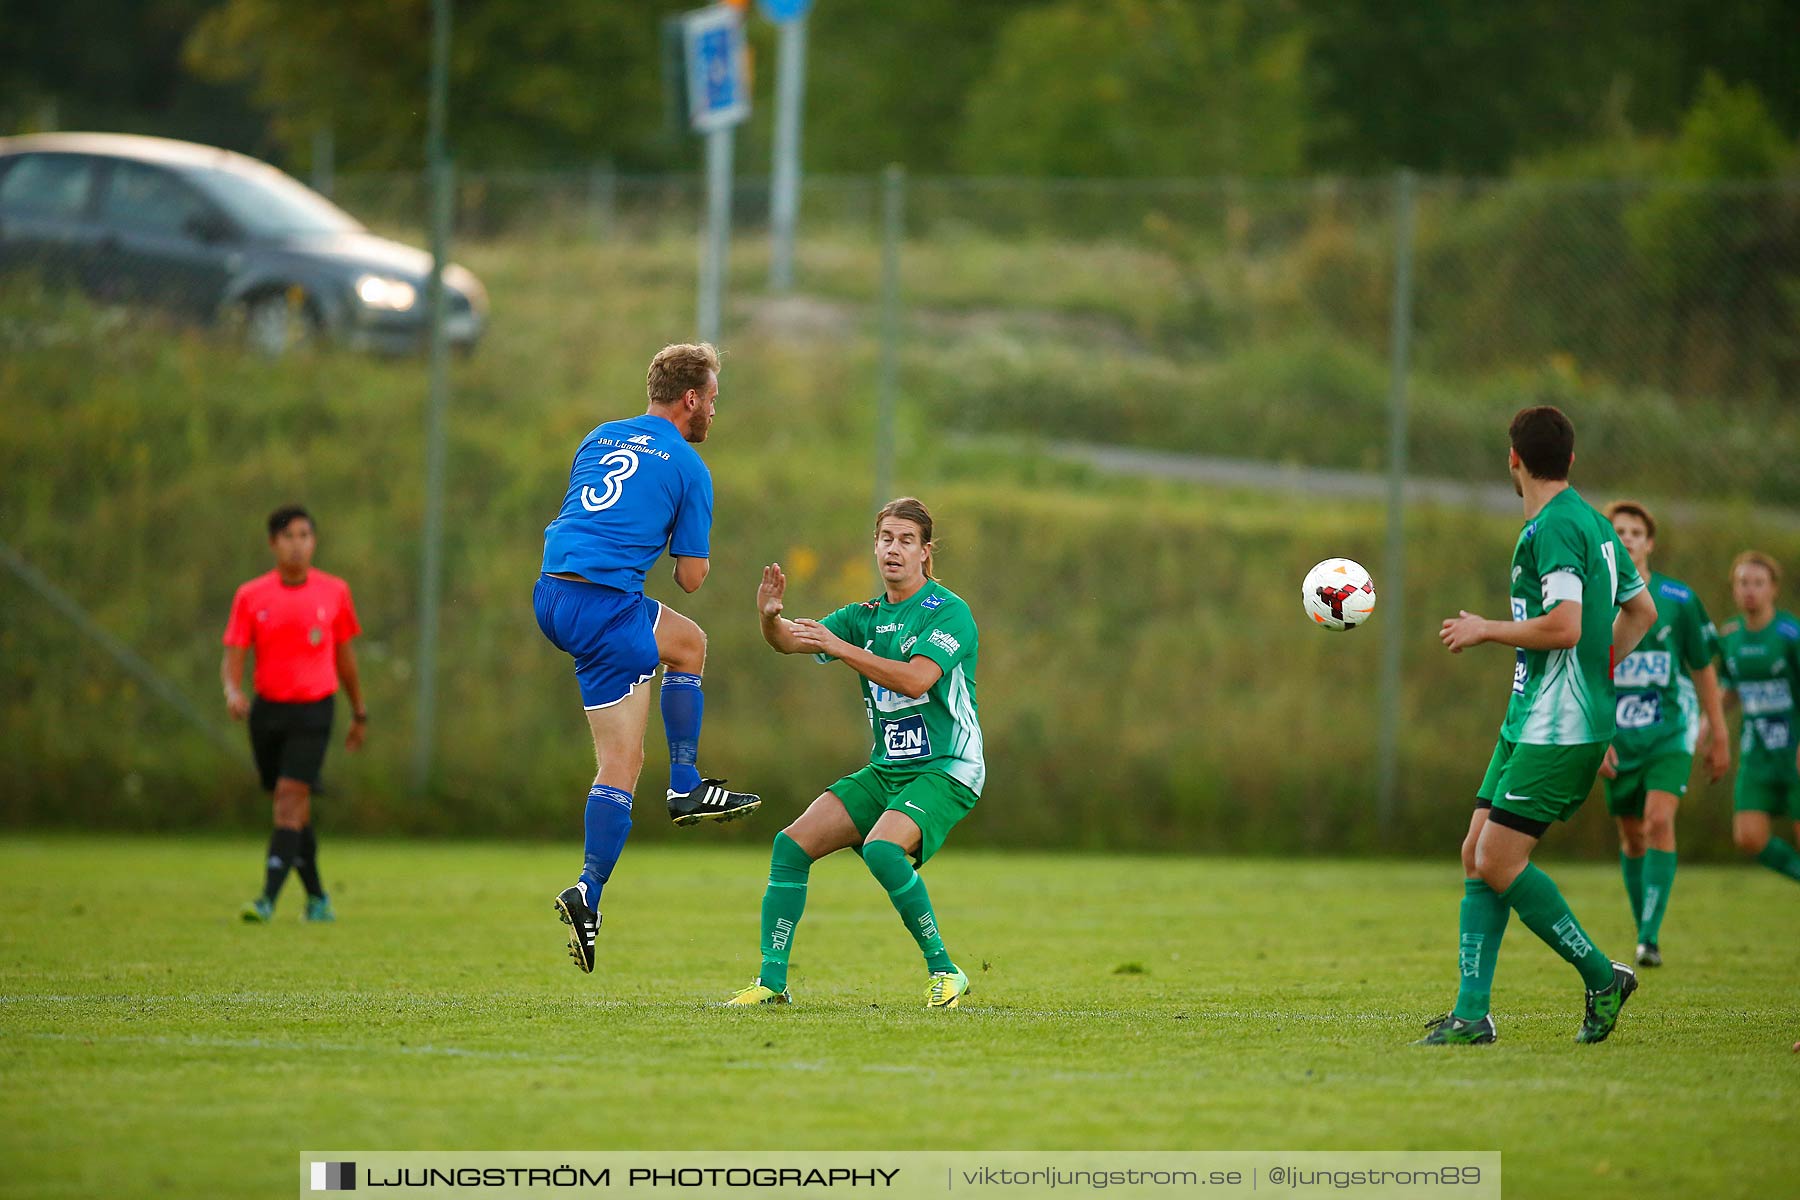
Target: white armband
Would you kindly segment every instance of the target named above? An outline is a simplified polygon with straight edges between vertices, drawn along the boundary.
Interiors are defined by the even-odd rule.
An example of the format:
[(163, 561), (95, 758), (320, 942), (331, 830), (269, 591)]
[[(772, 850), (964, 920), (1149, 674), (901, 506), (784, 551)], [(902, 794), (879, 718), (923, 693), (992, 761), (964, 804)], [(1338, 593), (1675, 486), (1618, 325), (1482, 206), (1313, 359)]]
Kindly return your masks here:
[(1583, 583), (1579, 575), (1569, 569), (1559, 569), (1544, 577), (1542, 584), (1543, 607), (1547, 610), (1555, 603), (1566, 601), (1581, 603), (1583, 596)]

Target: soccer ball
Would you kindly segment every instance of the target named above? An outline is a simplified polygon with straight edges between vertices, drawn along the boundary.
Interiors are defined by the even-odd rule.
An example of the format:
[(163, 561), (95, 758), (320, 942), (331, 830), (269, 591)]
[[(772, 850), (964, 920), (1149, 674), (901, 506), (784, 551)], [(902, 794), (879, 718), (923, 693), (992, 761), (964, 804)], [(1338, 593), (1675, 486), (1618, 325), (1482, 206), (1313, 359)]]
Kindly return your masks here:
[(1303, 585), (1303, 605), (1308, 616), (1317, 624), (1329, 630), (1342, 631), (1356, 628), (1370, 617), (1376, 602), (1375, 587), (1367, 571), (1360, 564), (1345, 558), (1330, 558), (1316, 564), (1306, 575)]

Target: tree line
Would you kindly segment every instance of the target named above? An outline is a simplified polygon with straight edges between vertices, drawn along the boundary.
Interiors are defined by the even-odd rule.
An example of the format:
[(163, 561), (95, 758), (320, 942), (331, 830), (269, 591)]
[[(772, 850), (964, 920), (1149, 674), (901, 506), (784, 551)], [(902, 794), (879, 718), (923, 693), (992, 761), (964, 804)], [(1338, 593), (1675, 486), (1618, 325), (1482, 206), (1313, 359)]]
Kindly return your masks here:
[[(1759, 105), (1771, 131), (1791, 144), (1800, 122), (1800, 0), (1508, 0), (910, 0), (818, 0), (811, 15), (806, 147), (810, 170), (866, 172), (897, 161), (918, 172), (1123, 177), (1374, 174), (1405, 166), (1437, 174), (1505, 175), (1564, 160), (1585, 144), (1657, 144), (1676, 135), (1710, 79)], [(0, 133), (47, 127), (120, 129), (213, 141), (307, 169), (318, 132), (329, 131), (339, 169), (411, 169), (422, 160), (432, 0), (71, 0), (55, 5), (0, 2)], [(695, 161), (694, 140), (673, 127), (666, 95), (662, 23), (696, 0), (457, 0), (450, 122), (456, 157), (470, 168), (568, 167), (604, 161), (629, 172), (687, 168)], [(760, 111), (745, 132), (746, 162), (767, 148), (775, 31), (756, 16), (750, 21)], [(1617, 172), (1652, 164), (1622, 153), (1588, 167)]]

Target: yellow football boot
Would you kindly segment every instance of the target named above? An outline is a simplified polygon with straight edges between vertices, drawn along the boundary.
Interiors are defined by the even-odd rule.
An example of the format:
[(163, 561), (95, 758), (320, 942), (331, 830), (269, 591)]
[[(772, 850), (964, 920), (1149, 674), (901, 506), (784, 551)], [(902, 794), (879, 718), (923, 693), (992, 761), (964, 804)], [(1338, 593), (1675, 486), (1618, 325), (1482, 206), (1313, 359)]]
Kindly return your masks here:
[(724, 1002), (725, 1006), (786, 1005), (793, 1003), (791, 994), (787, 989), (777, 992), (763, 985), (759, 978), (749, 986), (737, 992), (729, 999)]
[(949, 972), (937, 972), (932, 974), (927, 988), (927, 1008), (954, 1008), (958, 1006), (962, 997), (968, 993), (971, 987), (968, 977), (959, 968)]

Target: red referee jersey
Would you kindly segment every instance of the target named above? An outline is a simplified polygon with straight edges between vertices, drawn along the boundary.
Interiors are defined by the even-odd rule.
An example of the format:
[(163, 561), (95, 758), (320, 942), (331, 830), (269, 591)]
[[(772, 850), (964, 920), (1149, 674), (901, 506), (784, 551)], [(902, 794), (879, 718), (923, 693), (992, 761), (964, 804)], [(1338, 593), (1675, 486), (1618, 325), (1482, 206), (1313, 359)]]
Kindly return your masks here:
[(293, 703), (317, 701), (337, 691), (336, 647), (361, 633), (347, 582), (318, 569), (310, 569), (306, 580), (298, 586), (285, 585), (275, 570), (245, 583), (237, 590), (223, 640), (225, 645), (251, 648), (255, 658), (253, 685), (255, 693), (266, 700)]

